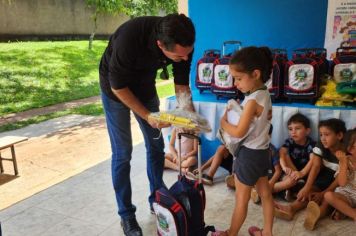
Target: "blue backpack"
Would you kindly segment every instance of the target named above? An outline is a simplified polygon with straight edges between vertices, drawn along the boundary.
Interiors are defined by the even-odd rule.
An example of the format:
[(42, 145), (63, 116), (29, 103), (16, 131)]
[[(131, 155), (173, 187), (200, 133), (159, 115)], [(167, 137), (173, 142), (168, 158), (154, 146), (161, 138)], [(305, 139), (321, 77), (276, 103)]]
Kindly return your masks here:
[[(178, 181), (172, 185), (170, 189), (163, 187), (157, 190), (155, 194), (155, 202), (152, 204), (156, 215), (157, 235), (162, 236), (206, 236), (209, 231), (215, 231), (214, 226), (205, 226), (204, 217), (204, 213), (206, 201), (205, 192), (201, 179), (199, 181), (195, 180), (190, 180), (188, 179), (180, 173), (178, 177)], [(201, 170), (201, 141), (199, 137), (191, 134), (179, 133), (178, 136), (179, 143), (181, 140), (181, 136), (184, 135), (184, 136), (198, 139), (199, 146), (198, 149), (198, 163), (200, 163), (198, 168)], [(180, 157), (180, 149), (179, 151), (179, 159)]]

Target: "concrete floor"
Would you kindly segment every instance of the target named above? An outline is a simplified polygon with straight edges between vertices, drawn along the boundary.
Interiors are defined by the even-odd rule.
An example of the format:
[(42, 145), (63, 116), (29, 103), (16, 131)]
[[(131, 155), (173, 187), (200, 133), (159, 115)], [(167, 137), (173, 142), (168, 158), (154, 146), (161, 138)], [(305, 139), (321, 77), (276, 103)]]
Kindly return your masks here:
[[(0, 218), (3, 236), (46, 235), (50, 236), (83, 235), (88, 236), (93, 235), (108, 236), (123, 235), (120, 225), (120, 221), (116, 213), (117, 209), (111, 182), (110, 169), (110, 161), (107, 160), (75, 176), (34, 195), (0, 212)], [(133, 201), (137, 208), (137, 219), (143, 230), (145, 235), (156, 235), (155, 216), (150, 214), (147, 201), (148, 193), (148, 183), (145, 168), (145, 151), (143, 143), (134, 147), (132, 166), (132, 173)], [(228, 228), (234, 203), (234, 192), (226, 187), (222, 180), (226, 173), (219, 171), (218, 182), (213, 186), (206, 186), (207, 206), (205, 213), (205, 220), (207, 224), (212, 224), (221, 229)], [(306, 231), (303, 227), (304, 211), (302, 211), (290, 222), (278, 219), (274, 220), (274, 235), (280, 236), (291, 235), (356, 235), (356, 225), (350, 219), (337, 222), (327, 219), (321, 221), (314, 232)], [(248, 215), (239, 235), (248, 235), (247, 228), (252, 225), (262, 226), (263, 219), (261, 206), (250, 202)], [(164, 179), (167, 186), (171, 186), (177, 179), (177, 173), (167, 170), (164, 174)]]

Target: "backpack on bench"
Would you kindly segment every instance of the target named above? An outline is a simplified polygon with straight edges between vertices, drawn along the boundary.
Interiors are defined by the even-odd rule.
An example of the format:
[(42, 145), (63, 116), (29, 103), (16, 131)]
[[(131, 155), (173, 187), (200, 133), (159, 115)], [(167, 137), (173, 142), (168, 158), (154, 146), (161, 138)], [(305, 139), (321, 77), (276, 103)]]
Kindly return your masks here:
[(218, 58), (220, 57), (220, 50), (214, 49), (208, 49), (210, 50), (205, 50), (204, 53), (203, 57), (198, 60), (197, 65), (196, 78), (195, 82), (196, 88), (198, 88), (200, 93), (201, 93), (205, 90), (209, 90), (210, 92), (211, 86), (211, 82), (213, 77), (213, 73), (214, 61)]
[(274, 49), (272, 50), (273, 60), (273, 66), (271, 75), (270, 79), (266, 82), (266, 86), (269, 91), (271, 98), (272, 101), (274, 102), (278, 101), (282, 101), (284, 97), (284, 74), (285, 66), (288, 60), (287, 53), (288, 52), (284, 49)]
[[(236, 98), (242, 96), (242, 93), (235, 88), (234, 84), (234, 80), (229, 71), (229, 62), (231, 58), (233, 53), (241, 48), (241, 41), (225, 41), (223, 44), (223, 50), (222, 57), (215, 60), (214, 64), (214, 68), (213, 79), (211, 85), (211, 89), (212, 93), (216, 95), (218, 100), (221, 97)], [(227, 47), (229, 44), (231, 48), (234, 48), (231, 53), (227, 53)]]
[(307, 50), (300, 54), (301, 49), (294, 50), (293, 59), (286, 62), (285, 74), (284, 95), (288, 100), (290, 102), (306, 100), (314, 104), (319, 96), (319, 90), (321, 79), (321, 75), (319, 69), (321, 62), (322, 61), (318, 61), (309, 54)]

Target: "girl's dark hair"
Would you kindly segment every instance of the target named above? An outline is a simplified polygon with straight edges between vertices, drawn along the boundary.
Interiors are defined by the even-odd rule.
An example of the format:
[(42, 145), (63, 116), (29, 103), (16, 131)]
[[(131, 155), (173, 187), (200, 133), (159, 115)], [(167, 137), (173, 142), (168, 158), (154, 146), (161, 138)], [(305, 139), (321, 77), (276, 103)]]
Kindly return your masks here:
[(339, 119), (334, 118), (330, 118), (332, 119), (323, 120), (319, 122), (318, 128), (322, 127), (326, 127), (333, 131), (337, 134), (341, 132), (341, 133), (345, 134), (346, 130), (345, 122)]
[(160, 40), (169, 52), (173, 49), (176, 43), (184, 47), (192, 46), (195, 41), (195, 29), (191, 19), (187, 17), (183, 14), (170, 14), (164, 17), (163, 16), (156, 29), (157, 40)]
[(295, 113), (297, 114), (292, 115), (289, 119), (287, 123), (288, 126), (293, 123), (300, 123), (306, 128), (310, 128), (310, 120), (304, 115), (300, 113)]
[(232, 57), (230, 61), (230, 65), (234, 67), (237, 71), (250, 74), (256, 69), (261, 71), (261, 78), (264, 83), (269, 80), (272, 69), (272, 65), (273, 59), (271, 50), (267, 47), (256, 47), (252, 46), (243, 48), (235, 53)]
[(346, 148), (347, 146), (347, 149), (351, 148), (354, 144), (355, 142), (356, 144), (356, 128), (349, 130), (347, 130), (344, 136), (344, 142)]

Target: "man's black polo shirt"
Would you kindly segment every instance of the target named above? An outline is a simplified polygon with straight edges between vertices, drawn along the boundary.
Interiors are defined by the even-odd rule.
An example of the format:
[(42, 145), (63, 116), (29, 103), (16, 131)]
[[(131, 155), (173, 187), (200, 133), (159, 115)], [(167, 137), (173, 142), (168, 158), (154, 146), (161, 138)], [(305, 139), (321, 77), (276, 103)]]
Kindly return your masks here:
[(102, 57), (99, 68), (101, 90), (112, 99), (119, 101), (113, 93), (110, 88), (117, 89), (128, 87), (142, 102), (152, 98), (157, 94), (155, 86), (155, 80), (157, 69), (162, 68), (163, 64), (173, 64), (173, 69), (174, 83), (181, 85), (189, 85), (189, 78), (190, 66), (192, 58), (192, 52), (189, 56), (188, 61), (174, 62), (166, 57), (162, 52), (157, 45), (156, 33), (156, 29), (162, 17), (146, 16), (148, 17), (138, 17), (128, 21), (121, 25), (111, 37), (108, 45)]

